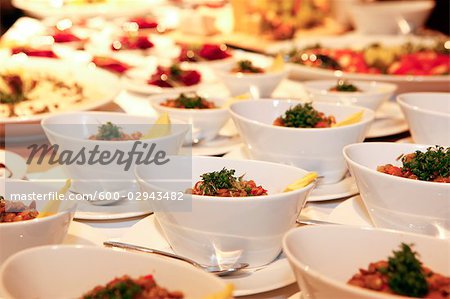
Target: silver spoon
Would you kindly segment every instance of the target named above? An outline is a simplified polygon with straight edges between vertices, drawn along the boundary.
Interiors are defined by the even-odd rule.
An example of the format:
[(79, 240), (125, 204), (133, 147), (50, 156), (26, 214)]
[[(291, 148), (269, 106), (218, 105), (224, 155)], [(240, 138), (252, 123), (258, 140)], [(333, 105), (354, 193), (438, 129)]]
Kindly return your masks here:
[(175, 254), (154, 249), (125, 243), (112, 241), (105, 241), (103, 244), (108, 247), (113, 247), (142, 252), (156, 254), (180, 260), (188, 263), (207, 272), (220, 276), (226, 276), (239, 271), (250, 266), (246, 263), (239, 263), (231, 265), (214, 266), (210, 266), (202, 265), (190, 259)]

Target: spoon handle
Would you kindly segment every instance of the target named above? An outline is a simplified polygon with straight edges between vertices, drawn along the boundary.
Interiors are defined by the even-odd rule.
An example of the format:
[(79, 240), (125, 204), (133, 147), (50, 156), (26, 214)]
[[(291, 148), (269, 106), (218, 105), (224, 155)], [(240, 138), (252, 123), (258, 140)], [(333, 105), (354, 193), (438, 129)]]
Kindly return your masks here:
[(155, 254), (163, 256), (172, 258), (186, 262), (194, 266), (199, 268), (203, 268), (203, 266), (196, 262), (190, 259), (171, 253), (151, 248), (144, 247), (126, 243), (111, 241), (106, 241), (102, 243), (105, 245), (105, 246), (137, 251), (142, 252)]

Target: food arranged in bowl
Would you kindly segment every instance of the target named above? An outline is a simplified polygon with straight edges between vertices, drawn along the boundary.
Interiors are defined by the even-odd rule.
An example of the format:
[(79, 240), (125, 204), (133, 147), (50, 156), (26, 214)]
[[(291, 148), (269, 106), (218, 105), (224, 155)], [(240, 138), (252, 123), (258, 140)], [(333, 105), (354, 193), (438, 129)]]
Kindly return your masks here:
[(191, 86), (199, 84), (201, 80), (201, 75), (198, 71), (194, 70), (186, 69), (182, 69), (179, 64), (174, 64), (168, 67), (158, 66), (156, 70), (147, 81), (148, 84), (155, 85), (164, 88), (169, 88), (181, 86)]
[(292, 230), (286, 234), (283, 240), (283, 249), (289, 260), (303, 295), (313, 299), (343, 298), (352, 299), (433, 298), (441, 299), (449, 297), (450, 267), (448, 253), (450, 243), (449, 239), (442, 239), (410, 233), (389, 230), (340, 225), (323, 225), (302, 227)]
[(150, 97), (150, 101), (154, 109), (159, 113), (168, 113), (172, 117), (186, 122), (192, 125), (193, 132), (196, 132), (194, 137), (200, 140), (210, 141), (217, 137), (221, 129), (229, 119), (229, 114), (227, 110), (224, 106), (226, 99), (216, 98), (210, 98), (204, 97), (194, 92), (185, 92), (187, 93), (159, 95)]
[(372, 82), (339, 79), (337, 80), (318, 80), (306, 81), (304, 84), (305, 89), (313, 100), (340, 103), (348, 105), (356, 105), (365, 107), (376, 111), (381, 105), (392, 97), (397, 88), (396, 85), (388, 83)]
[(255, 66), (251, 60), (239, 60), (231, 70), (232, 73), (254, 74), (259, 74), (267, 72), (261, 67)]
[(442, 183), (450, 183), (450, 169), (448, 168), (450, 159), (450, 148), (436, 147), (430, 147), (425, 152), (418, 150), (413, 153), (404, 154), (397, 158), (397, 160), (401, 160), (402, 164), (401, 167), (390, 164), (382, 165), (377, 167), (378, 171), (387, 174), (410, 179)]
[(258, 186), (253, 180), (244, 180), (245, 173), (239, 177), (235, 176), (235, 170), (223, 168), (222, 170), (205, 173), (200, 176), (202, 179), (196, 183), (192, 188), (185, 191), (190, 194), (197, 195), (227, 197), (243, 197), (267, 195), (267, 191), (262, 186)]
[(36, 201), (31, 202), (28, 206), (21, 202), (14, 201), (14, 202), (6, 200), (4, 197), (0, 195), (0, 223), (7, 222), (14, 222), (30, 220), (34, 219), (38, 217), (39, 213), (36, 209)]
[(144, 35), (137, 35), (130, 33), (131, 34), (121, 36), (114, 40), (113, 41), (111, 45), (111, 51), (133, 50), (146, 50), (150, 49), (154, 47), (154, 43), (151, 42), (148, 36)]
[(448, 134), (448, 129), (450, 125), (450, 108), (449, 101), (450, 93), (421, 93), (411, 93), (401, 94), (397, 97), (397, 101), (408, 123), (413, 140), (417, 143), (422, 144), (437, 144), (445, 146), (450, 146), (450, 134)]
[(116, 73), (120, 74), (124, 73), (132, 67), (128, 64), (117, 59), (111, 57), (103, 56), (94, 56), (92, 60), (92, 64), (93, 63), (97, 66)]
[(31, 57), (55, 58), (59, 58), (59, 56), (49, 47), (40, 47), (38, 48), (30, 46), (19, 46), (11, 48), (11, 53), (12, 55), (19, 54), (24, 54)]
[[(354, 176), (363, 201), (375, 226), (380, 227), (431, 235), (439, 237), (448, 237), (450, 233), (450, 204), (448, 197), (450, 190), (450, 185), (445, 183), (449, 175), (450, 163), (448, 149), (426, 145), (389, 143), (361, 143), (346, 146), (343, 151), (351, 173)], [(386, 166), (387, 162), (393, 164)]]
[(346, 171), (345, 161), (342, 156), (342, 150), (345, 145), (363, 141), (370, 124), (374, 118), (374, 112), (366, 108), (354, 106), (345, 106), (337, 104), (315, 102), (311, 104), (292, 100), (275, 100), (265, 99), (261, 100), (245, 101), (235, 103), (230, 106), (230, 112), (234, 122), (246, 145), (252, 158), (254, 159), (294, 165), (308, 170), (317, 172), (322, 177), (321, 182), (326, 183), (334, 183), (341, 180)]
[(406, 297), (444, 299), (450, 297), (450, 278), (436, 272), (422, 264), (419, 258), (419, 253), (413, 251), (413, 245), (402, 243), (398, 251), (394, 250), (392, 255), (388, 259), (370, 263), (367, 269), (360, 269), (347, 283), (351, 285), (368, 289), (383, 293), (400, 295)]
[(273, 261), (280, 253), (282, 235), (295, 225), (296, 219), (314, 185), (314, 180), (309, 180), (307, 184), (285, 191), (287, 186), (308, 175), (307, 171), (291, 166), (259, 161), (245, 160), (235, 160), (213, 157), (189, 157), (175, 156), (170, 158), (170, 162), (154, 169), (141, 165), (136, 167), (136, 176), (143, 192), (161, 192), (169, 195), (175, 192), (181, 192), (184, 200), (163, 200), (150, 202), (151, 206), (168, 242), (176, 253), (207, 265), (232, 265), (236, 263), (248, 263), (252, 267), (265, 265)]
[(225, 44), (208, 44), (196, 45), (180, 44), (180, 53), (178, 59), (179, 62), (214, 62), (224, 60), (232, 57), (232, 53)]
[(122, 128), (116, 125), (111, 122), (107, 122), (98, 127), (98, 132), (90, 136), (88, 140), (101, 140), (116, 141), (137, 140), (141, 139), (144, 134), (138, 131), (128, 134), (123, 132)]
[(148, 274), (134, 279), (127, 275), (115, 278), (105, 285), (96, 286), (96, 287), (82, 296), (81, 299), (107, 298), (111, 298), (115, 297), (124, 298), (157, 299), (181, 299), (185, 297), (181, 291), (171, 291), (159, 286), (152, 275)]

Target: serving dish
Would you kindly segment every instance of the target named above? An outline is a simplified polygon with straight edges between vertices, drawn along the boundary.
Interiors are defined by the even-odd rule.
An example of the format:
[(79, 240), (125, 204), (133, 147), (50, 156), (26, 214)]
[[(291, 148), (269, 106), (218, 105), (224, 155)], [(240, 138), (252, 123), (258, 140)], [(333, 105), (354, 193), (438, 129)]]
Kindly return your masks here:
[[(44, 246), (20, 252), (6, 261), (0, 270), (0, 291), (4, 297), (9, 299), (34, 297), (41, 298), (55, 299), (64, 297), (77, 298), (85, 294), (91, 289), (98, 285), (103, 285), (115, 278), (125, 275), (135, 278), (142, 275), (153, 275), (158, 285), (174, 291), (178, 290), (183, 292), (185, 298), (204, 298), (225, 291), (226, 283), (214, 276), (182, 262), (163, 258), (156, 256), (119, 251), (91, 246), (78, 246), (60, 245), (58, 246)], [(20, 284), (16, 277), (22, 277)], [(51, 289), (48, 284), (55, 284)], [(29, 287), (23, 288), (24, 283)], [(68, 267), (72, 271), (65, 271)], [(44, 260), (46, 266), (42, 267)]]
[(450, 135), (447, 130), (450, 126), (450, 107), (449, 103), (450, 93), (406, 93), (398, 96), (397, 100), (408, 123), (412, 137), (416, 143), (423, 144), (429, 144), (450, 145)]
[[(176, 253), (203, 263), (217, 265), (238, 262), (244, 262), (255, 268), (271, 262), (280, 254), (280, 241), (283, 234), (290, 228), (295, 226), (295, 221), (314, 184), (288, 192), (283, 192), (288, 185), (305, 176), (308, 172), (291, 166), (259, 161), (243, 160), (234, 160), (212, 157), (174, 157), (169, 158), (171, 162), (153, 169), (139, 166), (136, 167), (136, 175), (142, 191), (151, 194), (160, 192), (170, 197), (174, 192), (183, 194), (183, 200), (148, 200), (169, 242)], [(222, 192), (215, 196), (210, 193), (198, 196), (198, 179), (210, 177), (212, 181), (204, 184), (210, 184), (219, 178), (228, 177), (231, 183), (230, 171), (237, 177), (244, 175), (242, 181), (252, 180), (244, 184), (256, 183), (255, 188), (248, 185), (230, 198)], [(217, 187), (218, 191), (227, 191), (222, 188)], [(272, 177), (280, 178), (275, 182)], [(248, 193), (242, 195), (243, 190)]]
[[(392, 250), (396, 250), (401, 243), (414, 244), (414, 250), (420, 253), (420, 258), (426, 266), (439, 273), (446, 275), (450, 275), (450, 264), (448, 259), (449, 241), (415, 234), (379, 229), (328, 225), (326, 226), (311, 226), (303, 227), (292, 230), (284, 237), (283, 248), (289, 259), (297, 279), (299, 286), (304, 294), (312, 299), (331, 298), (365, 299), (372, 298), (400, 298), (400, 297), (353, 286), (346, 283), (359, 268), (366, 267), (369, 263), (385, 259), (391, 255)], [(329, 247), (333, 247), (333, 255), (329, 251)], [(341, 242), (336, 242), (337, 238)]]
[(450, 203), (449, 199), (450, 187), (449, 183), (440, 183), (404, 178), (377, 171), (377, 167), (389, 164), (401, 166), (402, 162), (396, 159), (404, 155), (418, 151), (426, 152), (430, 145), (423, 145), (400, 143), (362, 143), (350, 145), (344, 148), (343, 152), (351, 173), (355, 178), (361, 196), (373, 222), (376, 227), (393, 229), (404, 231), (431, 235), (442, 238), (448, 237), (450, 229)]

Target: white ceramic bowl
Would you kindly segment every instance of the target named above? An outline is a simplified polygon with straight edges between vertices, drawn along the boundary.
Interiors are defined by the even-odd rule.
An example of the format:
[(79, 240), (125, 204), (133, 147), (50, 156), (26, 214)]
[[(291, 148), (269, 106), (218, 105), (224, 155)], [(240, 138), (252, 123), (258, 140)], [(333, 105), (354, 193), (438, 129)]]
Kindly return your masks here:
[[(143, 153), (140, 161), (152, 159), (159, 152), (163, 152), (167, 155), (174, 155), (178, 153), (184, 141), (186, 133), (190, 126), (180, 121), (172, 119), (171, 133), (167, 136), (159, 138), (134, 141), (100, 141), (87, 139), (92, 135), (96, 135), (99, 125), (109, 121), (122, 127), (124, 132), (130, 134), (137, 131), (145, 134), (155, 122), (156, 117), (135, 116), (122, 113), (100, 112), (91, 112), (87, 113), (69, 113), (48, 117), (42, 121), (42, 126), (51, 144), (57, 144), (61, 152), (66, 150), (74, 152), (72, 158), (83, 149), (89, 158), (89, 151), (94, 150), (98, 145), (98, 151), (111, 153), (110, 158), (122, 151), (124, 160), (129, 159), (128, 153), (134, 149)], [(111, 162), (101, 166), (99, 163), (65, 164), (64, 167), (70, 178), (75, 179), (72, 185), (74, 191), (85, 194), (96, 194), (103, 191), (112, 192), (117, 192), (124, 196), (124, 192), (132, 190), (135, 183), (133, 168), (138, 158), (136, 153), (128, 164), (119, 164), (117, 158)]]
[[(281, 251), (281, 239), (285, 232), (295, 226), (295, 222), (314, 184), (291, 192), (283, 192), (286, 186), (307, 174), (307, 171), (290, 166), (259, 161), (245, 161), (211, 157), (179, 157), (171, 157), (171, 163), (155, 168), (137, 166), (136, 171), (137, 178), (143, 192), (149, 193), (168, 190), (184, 192), (187, 188), (192, 188), (204, 173), (223, 170), (221, 168), (235, 169), (238, 176), (245, 174), (244, 179), (251, 179), (268, 190), (268, 196), (248, 197), (220, 197), (185, 195), (183, 202), (170, 200), (149, 201), (168, 241), (175, 252), (205, 264), (232, 264), (237, 261), (249, 263), (253, 267), (259, 266), (272, 262)], [(174, 179), (181, 180), (179, 184), (168, 186)]]
[(217, 293), (225, 289), (225, 282), (214, 276), (196, 268), (186, 263), (149, 254), (142, 254), (95, 247), (69, 246), (45, 246), (24, 251), (17, 254), (7, 260), (0, 270), (0, 293), (3, 298), (11, 299), (34, 298), (56, 299), (65, 298), (78, 298), (98, 285), (104, 285), (116, 277), (128, 275), (134, 278), (144, 275), (152, 274), (159, 285), (171, 291), (182, 291), (187, 299), (205, 298), (209, 295)]
[(166, 94), (164, 95), (156, 95), (149, 98), (154, 109), (159, 113), (168, 113), (170, 117), (181, 120), (189, 124), (192, 124), (192, 131), (198, 133), (197, 139), (208, 141), (214, 139), (217, 135), (222, 127), (225, 125), (229, 118), (229, 114), (227, 108), (220, 108), (225, 103), (226, 99), (222, 98), (222, 99), (215, 98), (213, 99), (207, 98), (208, 101), (213, 101), (218, 108), (212, 109), (182, 109), (162, 106), (161, 103), (165, 102), (168, 99), (176, 99), (181, 94)]
[(355, 178), (361, 196), (373, 222), (377, 227), (393, 229), (437, 236), (450, 236), (450, 184), (421, 181), (398, 177), (376, 171), (377, 166), (389, 164), (401, 166), (401, 161), (395, 161), (399, 156), (417, 151), (426, 151), (429, 145), (404, 144), (392, 143), (362, 143), (346, 146), (343, 152), (351, 173)]
[[(256, 94), (262, 97), (270, 97), (272, 93), (282, 80), (287, 76), (288, 72), (286, 68), (279, 71), (268, 71), (264, 73), (246, 74), (248, 73), (236, 73), (230, 72), (236, 64), (228, 64), (215, 67), (216, 75), (225, 85), (230, 92), (232, 96), (238, 95), (246, 93)], [(259, 67), (266, 68), (270, 66), (271, 60), (267, 60), (265, 61), (257, 61), (259, 62), (254, 64)]]
[(400, 243), (414, 244), (414, 250), (420, 254), (420, 258), (424, 265), (441, 274), (450, 276), (450, 262), (448, 254), (450, 250), (450, 241), (424, 236), (387, 230), (341, 226), (328, 226), (309, 226), (295, 229), (286, 234), (283, 241), (283, 250), (286, 254), (293, 269), (303, 296), (313, 299), (327, 299), (331, 298), (348, 299), (384, 299), (405, 298), (377, 292), (349, 285), (347, 281), (362, 268), (367, 269), (369, 263), (387, 259), (392, 254), (392, 250), (398, 250)]
[(374, 118), (374, 112), (366, 108), (339, 104), (323, 103), (313, 103), (314, 108), (328, 115), (334, 115), (338, 122), (359, 111), (364, 110), (364, 115), (362, 121), (348, 126), (329, 128), (293, 128), (274, 126), (272, 122), (287, 110), (301, 102), (290, 100), (266, 100), (245, 101), (232, 104), (230, 108), (231, 116), (253, 159), (282, 163), (292, 165), (316, 172), (323, 177), (322, 182), (327, 183), (333, 183), (341, 180), (347, 170), (342, 154), (343, 147), (349, 144), (363, 141), (371, 122)]
[(352, 3), (350, 6), (350, 11), (351, 17), (357, 32), (363, 34), (393, 34), (414, 32), (418, 28), (422, 27), (431, 11), (434, 6), (434, 1), (428, 0), (415, 0), (413, 1), (395, 1), (364, 3)]
[(395, 84), (362, 81), (348, 81), (362, 91), (354, 92), (330, 91), (328, 90), (336, 85), (338, 80), (316, 80), (304, 82), (304, 86), (306, 90), (310, 95), (313, 100), (356, 105), (368, 108), (372, 110), (377, 110), (381, 105), (384, 102), (392, 97), (397, 88)]
[(450, 127), (450, 93), (409, 93), (405, 94), (402, 94), (397, 97), (397, 100), (407, 121), (413, 138), (416, 143), (425, 144), (434, 144), (450, 146), (450, 134), (448, 130)]
[[(0, 223), (0, 242), (1, 246), (0, 255), (0, 265), (11, 255), (19, 251), (32, 247), (44, 245), (58, 244), (63, 241), (73, 217), (76, 205), (72, 202), (66, 202), (61, 203), (61, 211), (54, 215), (42, 218), (24, 221), (7, 223)], [(0, 194), (7, 200), (20, 200), (13, 196), (32, 196), (33, 192), (42, 196), (58, 191), (58, 187), (40, 182), (35, 182), (16, 180), (10, 180), (0, 179)], [(49, 201), (36, 200), (36, 209), (40, 212)], [(23, 201), (27, 205), (32, 201)]]

